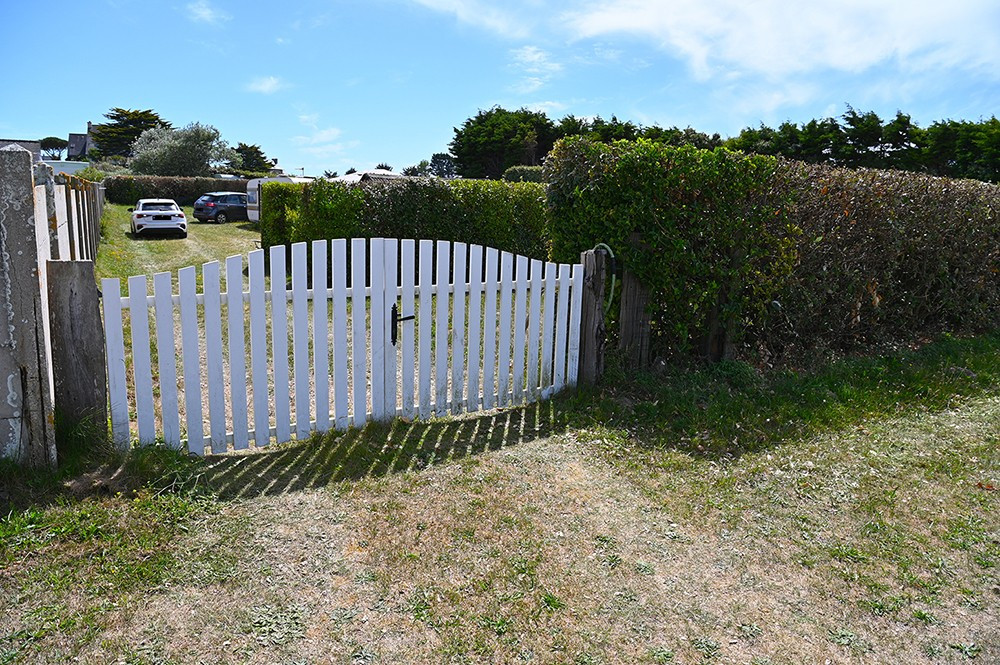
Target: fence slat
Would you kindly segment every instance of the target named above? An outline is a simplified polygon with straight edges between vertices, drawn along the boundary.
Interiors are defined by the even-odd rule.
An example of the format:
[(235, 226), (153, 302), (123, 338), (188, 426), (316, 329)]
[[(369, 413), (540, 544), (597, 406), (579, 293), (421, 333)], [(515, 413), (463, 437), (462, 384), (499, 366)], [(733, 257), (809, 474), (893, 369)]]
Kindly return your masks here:
[(476, 412), (479, 407), (479, 387), (481, 356), (480, 358), (482, 321), (481, 316), (482, 311), (483, 271), (483, 263), (482, 246), (472, 244), (469, 248), (469, 311), (468, 318), (467, 365), (468, 366), (465, 396), (465, 407), (467, 412)]
[(380, 238), (374, 238), (370, 240), (369, 274), (371, 311), (370, 316), (369, 334), (371, 341), (371, 372), (370, 377), (371, 387), (372, 418), (377, 421), (386, 420), (385, 405), (385, 322), (388, 317), (385, 310), (384, 275), (384, 241)]
[(441, 417), (447, 413), (448, 388), (449, 322), (449, 303), (450, 243), (446, 241), (438, 241), (436, 245), (437, 275), (434, 291), (436, 296), (436, 322), (434, 334), (435, 364), (435, 393), (434, 414)]
[(330, 427), (329, 352), (328, 341), (329, 329), (327, 283), (327, 240), (317, 240), (312, 243), (313, 330), (313, 359), (316, 415), (316, 427), (319, 432), (326, 432)]
[(555, 304), (557, 265), (550, 262), (545, 264), (543, 308), (542, 347), (540, 384), (542, 389), (542, 397), (547, 398), (551, 393), (553, 382), (554, 339), (555, 323)]
[(516, 262), (516, 288), (513, 323), (514, 327), (513, 366), (513, 388), (514, 404), (520, 405), (524, 402), (526, 343), (525, 339), (526, 335), (527, 319), (526, 313), (527, 303), (527, 293), (529, 261), (527, 257), (517, 255)]
[(248, 403), (245, 330), (244, 320), (245, 314), (243, 295), (243, 263), (240, 254), (226, 258), (226, 294), (228, 322), (229, 390), (232, 418), (234, 449), (238, 450), (248, 448)]
[(366, 316), (367, 304), (365, 291), (366, 285), (366, 239), (352, 239), (351, 252), (352, 276), (351, 290), (352, 320), (353, 426), (360, 427), (367, 421), (367, 383), (368, 361)]
[(211, 449), (213, 453), (226, 452), (226, 422), (225, 389), (221, 313), (221, 279), (219, 262), (214, 261), (203, 265), (203, 280), (206, 358), (209, 404), (210, 436)]
[(274, 379), (274, 406), (276, 437), (278, 444), (291, 440), (291, 427), (289, 383), (288, 348), (287, 283), (287, 275), (284, 245), (270, 247), (270, 283), (272, 334), (272, 370)]
[(296, 437), (299, 441), (307, 438), (311, 430), (309, 343), (307, 263), (307, 244), (302, 242), (292, 244), (292, 310), (293, 370), (295, 390), (295, 423)]
[(572, 278), (570, 298), (570, 308), (567, 368), (567, 382), (570, 387), (575, 387), (577, 383), (579, 368), (580, 342), (581, 327), (583, 284), (583, 277), (584, 269), (583, 265), (577, 264), (572, 266)]
[(465, 371), (465, 326), (467, 263), (467, 246), (463, 243), (454, 243), (453, 277), (454, 287), (452, 313), (452, 336), (451, 347), (452, 351), (451, 412), (458, 415), (464, 408)]
[(498, 347), (498, 397), (500, 406), (507, 406), (510, 402), (511, 376), (510, 378), (512, 301), (513, 277), (513, 255), (507, 252), (502, 252), (501, 257), (500, 322)]
[(172, 295), (172, 277), (170, 272), (155, 273), (153, 280), (155, 320), (158, 358), (158, 366), (163, 437), (166, 444), (173, 448), (180, 448), (180, 430), (176, 365), (177, 360)]
[(383, 346), (385, 350), (384, 391), (384, 416), (390, 418), (395, 417), (397, 412), (397, 347), (391, 344), (392, 326), (391, 315), (392, 307), (396, 304), (398, 279), (397, 271), (398, 251), (398, 241), (394, 239), (385, 239), (383, 247), (383, 261), (385, 277), (384, 284), (385, 288), (383, 326)]
[(498, 256), (498, 250), (491, 248), (486, 248), (486, 276), (485, 309), (483, 319), (483, 409), (488, 410), (496, 406), (496, 382), (497, 320), (497, 308), (498, 286), (497, 278)]
[(190, 452), (200, 456), (204, 454), (204, 430), (202, 400), (202, 386), (197, 307), (196, 280), (196, 269), (192, 266), (183, 268), (178, 271), (184, 386), (188, 447)]
[(530, 267), (530, 295), (528, 326), (527, 359), (527, 396), (529, 400), (537, 400), (539, 393), (539, 355), (542, 290), (542, 261), (532, 259)]
[(559, 270), (557, 304), (555, 360), (553, 390), (557, 392), (564, 388), (566, 372), (567, 329), (569, 312), (569, 294), (570, 266), (566, 264), (559, 264)]
[[(400, 321), (399, 339), (401, 344), (401, 389), (402, 417), (411, 419), (415, 413), (415, 320)], [(401, 319), (413, 317), (416, 312), (416, 305), (414, 293), (415, 273), (415, 241), (409, 239), (401, 241), (401, 293), (398, 312)]]
[(110, 411), (112, 427), (112, 439), (117, 449), (127, 449), (130, 440), (123, 327), (119, 280), (115, 278), (103, 278), (101, 284), (102, 293), (106, 295), (103, 299)]
[(147, 284), (145, 275), (128, 277), (129, 307), (130, 315), (133, 369), (138, 435), (140, 443), (147, 444), (154, 442), (156, 435), (151, 366), (150, 338), (147, 303)]
[(267, 356), (268, 352), (265, 289), (264, 250), (254, 250), (249, 255), (250, 321), (251, 364), (254, 413), (254, 440), (257, 447), (265, 447), (270, 441), (270, 418)]
[(429, 418), (431, 414), (431, 340), (433, 324), (431, 318), (432, 287), (433, 241), (427, 240), (420, 240), (419, 271), (419, 416), (424, 419)]
[(332, 241), (331, 264), (333, 297), (332, 302), (334, 365), (334, 416), (336, 429), (346, 430), (349, 424), (348, 411), (349, 384), (348, 378), (347, 293), (347, 245), (345, 239), (337, 239)]

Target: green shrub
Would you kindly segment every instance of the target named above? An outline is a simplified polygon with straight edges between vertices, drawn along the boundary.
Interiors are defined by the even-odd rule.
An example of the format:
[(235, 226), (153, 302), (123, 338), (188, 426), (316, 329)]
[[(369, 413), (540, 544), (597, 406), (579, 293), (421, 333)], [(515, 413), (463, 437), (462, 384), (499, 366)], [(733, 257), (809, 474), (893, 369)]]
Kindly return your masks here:
[(263, 247), (288, 242), (305, 242), (317, 239), (375, 237), (447, 240), (478, 244), (541, 259), (548, 258), (548, 240), (545, 220), (544, 187), (534, 183), (512, 183), (496, 181), (421, 179), (400, 179), (385, 181), (372, 181), (354, 185), (318, 180), (303, 186), (276, 188), (266, 185), (262, 195), (261, 229)]
[(503, 180), (513, 182), (531, 182), (540, 183), (544, 182), (544, 170), (542, 166), (531, 166), (522, 165), (518, 166), (513, 166), (504, 171), (503, 176)]
[(299, 219), (299, 210), (303, 193), (304, 185), (295, 183), (275, 182), (264, 182), (261, 190), (260, 215), (261, 247), (265, 249), (275, 245), (283, 245), (292, 241), (293, 226)]
[(127, 205), (133, 204), (141, 198), (169, 198), (174, 200), (180, 205), (190, 205), (203, 194), (213, 191), (225, 191), (246, 192), (247, 181), (240, 179), (228, 179), (161, 176), (110, 175), (104, 179), (107, 201), (113, 203)]
[(748, 156), (723, 149), (701, 150), (688, 146), (672, 147), (644, 140), (606, 144), (576, 136), (559, 142), (546, 160), (548, 203), (553, 259), (560, 261), (575, 261), (580, 252), (604, 242), (651, 291), (651, 315), (656, 350), (699, 348), (706, 355), (719, 358), (731, 343), (741, 337), (748, 321), (759, 316), (793, 267), (796, 228), (787, 215), (788, 193), (775, 188), (779, 162), (774, 157)]

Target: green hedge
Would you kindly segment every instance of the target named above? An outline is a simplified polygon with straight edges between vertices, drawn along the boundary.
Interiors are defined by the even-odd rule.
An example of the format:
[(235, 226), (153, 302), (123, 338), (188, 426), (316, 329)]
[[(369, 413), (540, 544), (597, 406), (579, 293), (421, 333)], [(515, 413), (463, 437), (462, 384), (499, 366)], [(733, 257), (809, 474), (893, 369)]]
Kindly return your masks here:
[(836, 169), (732, 152), (658, 146), (647, 142), (602, 144), (575, 137), (558, 143), (546, 162), (553, 258), (566, 261), (599, 242), (607, 242), (652, 291), (651, 307), (657, 352), (694, 348), (718, 358), (728, 342), (742, 342), (743, 348), (767, 359), (794, 356), (811, 349), (843, 351), (911, 341), (940, 331), (969, 332), (1000, 326), (1000, 219), (1000, 187), (975, 181), (958, 181), (900, 172)]
[(580, 252), (603, 242), (611, 246), (619, 260), (652, 291), (652, 324), (659, 353), (671, 348), (696, 349), (717, 358), (745, 328), (748, 321), (760, 315), (793, 268), (796, 228), (787, 215), (788, 194), (775, 187), (779, 163), (774, 157), (744, 155), (721, 149), (706, 151), (687, 146), (675, 147), (645, 141), (605, 144), (578, 137), (561, 140), (547, 158), (548, 202), (553, 259), (560, 261), (576, 260)]
[(130, 205), (143, 198), (169, 198), (174, 200), (180, 205), (190, 205), (203, 194), (214, 191), (223, 191), (246, 192), (247, 180), (241, 179), (230, 179), (159, 176), (112, 175), (104, 179), (103, 184), (106, 190), (106, 200), (112, 203)]
[(503, 176), (503, 180), (514, 182), (534, 182), (539, 183), (544, 182), (544, 169), (540, 166), (529, 166), (522, 165), (518, 166), (513, 166), (504, 171)]
[(402, 179), (387, 181), (374, 181), (353, 185), (320, 180), (295, 187), (273, 188), (269, 183), (262, 194), (262, 246), (327, 238), (383, 237), (448, 240), (479, 244), (538, 258), (548, 258), (548, 248), (544, 202), (544, 188), (539, 184), (468, 180)]

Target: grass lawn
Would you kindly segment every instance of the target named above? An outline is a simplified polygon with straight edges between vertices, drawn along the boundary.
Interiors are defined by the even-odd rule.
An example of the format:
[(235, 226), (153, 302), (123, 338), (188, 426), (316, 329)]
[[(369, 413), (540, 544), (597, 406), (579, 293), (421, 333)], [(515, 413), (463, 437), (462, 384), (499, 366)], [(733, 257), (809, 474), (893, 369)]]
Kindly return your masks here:
[[(161, 448), (139, 449), (125, 458), (105, 455), (52, 476), (0, 469), (0, 565), (0, 663), (104, 662), (115, 663), (745, 663), (1000, 663), (1000, 335), (972, 339), (941, 338), (919, 349), (837, 362), (810, 372), (760, 374), (739, 362), (631, 374), (611, 369), (603, 386), (537, 405), (443, 420), (376, 424), (248, 454), (189, 460)], [(193, 226), (190, 239), (205, 238), (201, 256), (173, 249), (160, 259), (133, 250), (186, 242), (110, 240), (142, 273), (237, 253), (215, 226)], [(102, 255), (102, 272), (119, 268)]]
[(130, 231), (130, 214), (127, 206), (107, 204), (103, 223), (104, 235), (99, 249), (96, 271), (98, 277), (121, 277), (123, 286), (129, 276), (167, 271), (174, 272), (181, 268), (194, 265), (200, 267), (202, 263), (217, 260), (222, 261), (229, 256), (238, 254), (245, 255), (255, 248), (261, 237), (256, 227), (248, 221), (231, 222), (223, 225), (200, 222), (194, 218), (191, 206), (182, 207), (189, 221), (189, 235), (185, 240), (172, 235), (133, 237)]

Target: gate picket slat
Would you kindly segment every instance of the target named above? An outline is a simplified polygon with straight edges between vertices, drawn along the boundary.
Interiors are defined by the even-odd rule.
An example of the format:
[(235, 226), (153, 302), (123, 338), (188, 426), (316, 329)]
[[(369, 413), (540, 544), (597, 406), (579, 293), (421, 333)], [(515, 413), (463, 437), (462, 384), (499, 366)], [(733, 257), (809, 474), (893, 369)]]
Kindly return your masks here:
[[(400, 322), (399, 339), (401, 343), (401, 389), (402, 417), (411, 419), (415, 413), (414, 395), (415, 391), (415, 320)], [(401, 318), (412, 317), (415, 313), (416, 304), (414, 294), (415, 270), (415, 240), (408, 239), (401, 242), (401, 294), (398, 313)]]
[(465, 385), (465, 329), (467, 252), (467, 246), (463, 243), (453, 243), (454, 251), (453, 272), (454, 278), (452, 328), (452, 347), (451, 412), (456, 415), (463, 410), (464, 402), (463, 396)]
[(525, 342), (527, 322), (526, 318), (528, 273), (529, 261), (527, 257), (517, 255), (516, 262), (516, 289), (514, 311), (514, 318), (513, 375), (512, 373), (514, 404), (519, 405), (524, 404), (525, 368), (526, 346)]
[(571, 283), (569, 329), (567, 369), (567, 384), (571, 387), (576, 387), (578, 378), (580, 346), (580, 331), (582, 311), (583, 267), (580, 263), (572, 266), (572, 279)]
[(313, 316), (313, 358), (316, 412), (316, 427), (319, 432), (326, 432), (330, 427), (330, 409), (328, 327), (327, 256), (327, 240), (317, 240), (312, 243), (312, 260)]
[(124, 337), (120, 291), (120, 281), (116, 278), (103, 278), (101, 282), (104, 310), (105, 338), (109, 391), (110, 416), (112, 425), (112, 438), (116, 448), (123, 450), (129, 446), (130, 439), (124, 344)]
[(370, 242), (369, 269), (371, 313), (368, 329), (371, 341), (371, 390), (372, 418), (376, 421), (385, 421), (385, 388), (384, 384), (385, 374), (385, 322), (388, 316), (385, 310), (384, 275), (384, 241), (380, 238), (373, 238)]
[(557, 265), (550, 262), (545, 264), (543, 304), (542, 351), (541, 360), (541, 377), (540, 382), (542, 390), (542, 397), (547, 398), (551, 393), (553, 382), (553, 360), (555, 321), (555, 302)]
[(434, 333), (435, 365), (434, 380), (435, 392), (434, 415), (441, 416), (447, 414), (448, 386), (448, 347), (449, 338), (448, 331), (449, 301), (450, 243), (446, 241), (438, 241), (436, 246), (437, 252), (437, 277), (434, 290), (436, 297), (436, 323)]
[(498, 288), (497, 274), (498, 258), (498, 250), (491, 248), (486, 248), (486, 276), (485, 309), (483, 320), (483, 371), (482, 375), (483, 395), (483, 409), (488, 410), (496, 407), (496, 387), (495, 383), (496, 373), (497, 306)]
[(291, 438), (290, 393), (288, 351), (287, 277), (284, 245), (270, 247), (270, 283), (272, 334), (272, 370), (274, 378), (274, 405), (276, 441), (281, 443), (288, 442)]
[(334, 414), (336, 429), (346, 430), (349, 424), (348, 409), (349, 386), (348, 377), (347, 290), (347, 244), (345, 239), (336, 239), (332, 241), (331, 264), (333, 295), (332, 301), (334, 364)]
[(213, 453), (226, 452), (226, 420), (221, 313), (221, 282), (219, 262), (214, 261), (203, 265), (203, 283), (207, 378), (208, 384), (210, 435), (211, 449)]
[(248, 403), (243, 288), (243, 263), (240, 254), (226, 258), (226, 294), (228, 326), (229, 378), (229, 390), (232, 418), (234, 450), (240, 450), (248, 447)]
[(478, 411), (479, 405), (480, 353), (481, 346), (480, 342), (482, 323), (481, 319), (483, 282), (482, 278), (483, 264), (482, 246), (472, 245), (469, 249), (469, 315), (467, 365), (468, 365), (465, 409), (469, 412)]
[(300, 242), (292, 244), (292, 336), (293, 344), (292, 353), (295, 394), (294, 398), (295, 408), (295, 422), (296, 438), (301, 441), (308, 436), (311, 428), (309, 346), (307, 259), (307, 243)]
[(199, 338), (196, 285), (196, 269), (192, 266), (183, 268), (178, 271), (184, 385), (188, 448), (190, 452), (200, 456), (204, 454), (204, 429), (202, 405), (202, 383), (200, 367)]
[(542, 293), (542, 261), (532, 259), (530, 269), (530, 296), (528, 330), (527, 363), (527, 395), (529, 400), (534, 400), (538, 398), (539, 390), (539, 358), (540, 328)]
[(162, 427), (164, 440), (167, 445), (175, 449), (180, 447), (180, 430), (176, 365), (177, 359), (174, 326), (172, 294), (172, 277), (170, 272), (155, 273), (153, 280), (156, 335), (157, 343)]
[(351, 250), (352, 278), (351, 289), (352, 323), (353, 422), (354, 427), (361, 427), (367, 421), (367, 382), (368, 362), (366, 312), (367, 308), (366, 293), (366, 239), (352, 239)]
[(570, 265), (560, 263), (559, 268), (557, 305), (555, 361), (553, 389), (555, 393), (563, 389), (565, 382), (567, 358), (566, 359), (567, 343), (567, 324), (569, 312), (569, 295)]
[(146, 444), (154, 442), (156, 437), (155, 414), (153, 402), (153, 394), (150, 339), (147, 299), (147, 281), (144, 275), (128, 277), (129, 307), (130, 315), (134, 381), (138, 435), (140, 443)]
[(384, 284), (385, 298), (383, 309), (385, 313), (383, 317), (383, 346), (385, 350), (384, 409), (384, 417), (389, 418), (395, 417), (397, 413), (397, 358), (396, 347), (391, 344), (392, 326), (391, 315), (392, 307), (396, 304), (398, 279), (397, 271), (398, 249), (398, 241), (394, 239), (385, 239), (383, 261), (385, 276)]
[(250, 296), (250, 326), (251, 366), (254, 412), (254, 440), (257, 447), (265, 447), (270, 441), (270, 411), (269, 404), (267, 328), (265, 292), (264, 250), (254, 250), (248, 255)]
[(511, 311), (513, 283), (512, 279), (513, 261), (513, 255), (507, 252), (502, 252), (501, 259), (500, 322), (498, 347), (498, 402), (501, 407), (509, 405), (510, 401), (511, 380), (510, 373), (511, 347)]
[(432, 240), (420, 240), (419, 270), (419, 402), (419, 414), (421, 418), (425, 419), (431, 416), (431, 340), (433, 323), (431, 319), (432, 283), (432, 270), (434, 245)]

